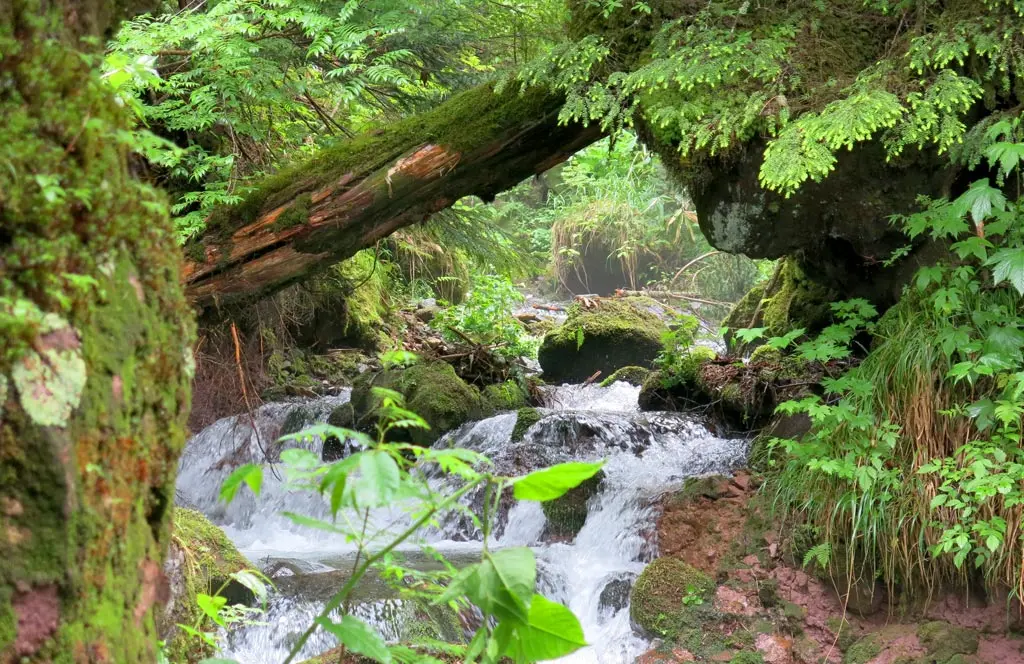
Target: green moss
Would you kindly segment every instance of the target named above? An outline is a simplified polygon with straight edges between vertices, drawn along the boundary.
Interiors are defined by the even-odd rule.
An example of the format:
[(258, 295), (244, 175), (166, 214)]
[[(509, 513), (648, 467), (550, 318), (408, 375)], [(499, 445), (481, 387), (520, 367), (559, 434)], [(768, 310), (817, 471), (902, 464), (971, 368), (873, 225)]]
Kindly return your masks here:
[(753, 350), (749, 358), (750, 363), (759, 363), (780, 364), (783, 360), (783, 354), (780, 349), (771, 347), (766, 345), (762, 345)]
[(943, 621), (932, 621), (921, 625), (918, 629), (917, 634), (921, 642), (926, 648), (931, 661), (944, 664), (957, 655), (971, 655), (977, 652), (979, 645), (979, 635), (977, 631), (965, 628), (957, 627)]
[(727, 492), (727, 479), (721, 474), (701, 477), (691, 477), (686, 479), (682, 489), (673, 497), (674, 502), (686, 503), (695, 501), (704, 498), (715, 500), (724, 496)]
[[(102, 56), (101, 34), (108, 25), (109, 2), (59, 3), (25, 0), (4, 5), (0, 22), (0, 68), (4, 91), (0, 96), (0, 179), (3, 277), (0, 281), (0, 374), (10, 379), (0, 424), (0, 654), (0, 661), (70, 662), (73, 657), (131, 664), (156, 661), (156, 635), (152, 606), (167, 541), (177, 457), (185, 440), (184, 420), (189, 410), (191, 346), (194, 338), (193, 314), (183, 295), (179, 251), (163, 195), (131, 177), (121, 136), (131, 123), (128, 111), (117, 103), (95, 65)], [(83, 386), (73, 381), (57, 411), (61, 426), (40, 426), (40, 413), (26, 411), (44, 394), (21, 395), (12, 374), (40, 350), (80, 355), (87, 375)], [(39, 608), (46, 639), (28, 639), (23, 652), (13, 653), (15, 592)], [(44, 334), (31, 310), (62, 317), (69, 325), (57, 334)], [(74, 408), (63, 414), (73, 395)]]
[(308, 409), (301, 407), (297, 407), (289, 412), (281, 426), (280, 435), (284, 436), (296, 433), (300, 431), (313, 421)]
[(518, 382), (511, 380), (500, 384), (488, 385), (483, 390), (483, 396), (490, 410), (497, 411), (506, 411), (517, 410), (526, 406), (528, 399), (526, 392)]
[(802, 328), (812, 333), (827, 325), (831, 318), (831, 303), (839, 297), (838, 293), (808, 278), (795, 259), (786, 257), (778, 263), (775, 273), (770, 280), (757, 284), (738, 302), (722, 324), (731, 330), (726, 336), (728, 346), (743, 351), (747, 346), (735, 340), (732, 331), (745, 328), (766, 327), (765, 337), (781, 336), (797, 328)]
[(436, 108), (390, 124), (384, 129), (342, 141), (321, 151), (313, 159), (284, 168), (276, 174), (265, 178), (239, 205), (214, 212), (207, 224), (214, 234), (226, 239), (237, 228), (255, 221), (259, 216), (293, 200), (336, 182), (348, 172), (359, 178), (374, 172), (416, 147), (430, 142), (459, 152), (478, 148), (500, 128), (513, 127), (527, 119), (534, 119), (559, 107), (562, 99), (536, 86), (520, 96), (518, 88), (501, 94), (494, 94), (493, 84), (485, 84), (458, 94)]
[(866, 636), (858, 640), (844, 653), (843, 664), (865, 664), (874, 658), (882, 652), (882, 644), (878, 633), (874, 633)]
[(522, 440), (527, 430), (542, 418), (542, 414), (535, 408), (529, 407), (518, 409), (516, 423), (511, 436), (511, 442), (518, 442)]
[(626, 366), (617, 370), (611, 375), (600, 383), (600, 386), (607, 387), (618, 381), (625, 382), (631, 385), (637, 386), (641, 386), (650, 374), (650, 370), (646, 368), (638, 366)]
[(205, 261), (206, 255), (206, 249), (205, 244), (200, 238), (187, 243), (184, 248), (184, 252), (187, 258), (197, 263), (201, 263)]
[(312, 198), (311, 194), (303, 194), (295, 199), (288, 207), (279, 214), (276, 220), (272, 223), (270, 227), (273, 231), (278, 232), (300, 225), (307, 223), (309, 220)]
[(762, 606), (766, 608), (771, 608), (779, 604), (780, 598), (778, 593), (779, 585), (777, 580), (772, 578), (768, 578), (758, 582), (758, 597)]
[(738, 653), (729, 660), (729, 664), (764, 664), (764, 659), (760, 653), (748, 651)]
[(389, 346), (388, 338), (383, 329), (392, 316), (390, 305), (393, 281), (387, 267), (381, 264), (372, 250), (363, 250), (332, 268), (334, 275), (339, 278), (335, 283), (328, 279), (327, 284), (340, 283), (340, 289), (337, 295), (344, 299), (344, 333), (354, 344), (365, 348), (374, 349)]
[(567, 319), (561, 326), (546, 335), (537, 355), (547, 381), (584, 381), (598, 371), (608, 375), (625, 366), (650, 366), (662, 348), (661, 337), (669, 329), (655, 312), (663, 310), (664, 306), (646, 297), (600, 298), (594, 307), (588, 308), (576, 305), (570, 308)]
[(727, 383), (721, 387), (719, 393), (722, 401), (729, 407), (739, 410), (745, 410), (745, 402), (742, 390), (739, 384), (733, 383)]
[(173, 515), (173, 523), (172, 538), (186, 553), (201, 573), (199, 579), (208, 590), (217, 590), (214, 586), (225, 581), (230, 574), (253, 566), (237, 549), (221, 529), (213, 524), (199, 511), (187, 508), (175, 508)]
[(167, 650), (170, 661), (178, 663), (193, 663), (213, 654), (213, 649), (175, 625), (183, 624), (203, 630), (216, 628), (196, 603), (198, 593), (213, 595), (219, 593), (228, 598), (230, 604), (250, 602), (252, 597), (245, 588), (230, 579), (230, 574), (254, 567), (235, 547), (220, 528), (214, 525), (201, 513), (195, 510), (179, 507), (174, 510), (171, 557), (177, 559), (177, 576), (172, 573), (171, 584), (177, 593), (167, 615), (163, 616), (163, 631), (168, 634)]
[(858, 640), (858, 635), (849, 622), (843, 617), (834, 617), (826, 619), (826, 626), (832, 633), (836, 639), (836, 642), (842, 652), (848, 650)]
[[(646, 567), (638, 578), (631, 592), (630, 605), (631, 618), (640, 627), (650, 633), (670, 638), (678, 637), (683, 631), (699, 628), (708, 613), (711, 597), (716, 585), (711, 578), (683, 561), (673, 558), (663, 557), (655, 560)], [(683, 597), (697, 597), (701, 601), (684, 604)]]
[(422, 445), (432, 444), (443, 434), (472, 419), (477, 419), (488, 412), (487, 404), (478, 390), (457, 376), (452, 366), (443, 362), (422, 362), (403, 369), (397, 368), (360, 376), (355, 382), (351, 399), (355, 426), (372, 431), (376, 422), (375, 413), (379, 401), (372, 393), (372, 387), (381, 387), (400, 392), (405, 396), (407, 408), (424, 418), (430, 426), (429, 430), (416, 429), (394, 432), (399, 436), (407, 436), (410, 441)]
[(756, 323), (760, 315), (759, 306), (764, 296), (767, 282), (760, 282), (752, 287), (733, 307), (721, 324), (730, 330), (757, 327)]
[(831, 313), (830, 304), (838, 297), (835, 292), (818, 284), (807, 277), (794, 259), (785, 259), (780, 266), (780, 275), (777, 289), (767, 294), (762, 304), (763, 312), (763, 326), (768, 328), (768, 336), (781, 336), (798, 327), (810, 330), (819, 329), (828, 323)]

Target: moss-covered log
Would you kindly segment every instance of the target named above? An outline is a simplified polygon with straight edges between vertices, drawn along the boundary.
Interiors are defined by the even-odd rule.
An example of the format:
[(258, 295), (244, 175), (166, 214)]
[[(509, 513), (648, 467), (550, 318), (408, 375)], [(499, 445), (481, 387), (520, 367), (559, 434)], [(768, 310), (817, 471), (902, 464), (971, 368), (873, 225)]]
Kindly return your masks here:
[(517, 90), (496, 94), (489, 84), (461, 93), (435, 109), (323, 151), (315, 158), (270, 177), (240, 205), (225, 209), (210, 219), (207, 233), (187, 247), (186, 279), (189, 296), (200, 305), (265, 295), (374, 243), (400, 228), (423, 221), (466, 195), (476, 195), (487, 200), (531, 175), (545, 171), (602, 136), (599, 126), (560, 125), (557, 116), (564, 98), (537, 88), (521, 95)]
[(180, 262), (164, 199), (129, 176), (123, 133), (129, 118), (96, 72), (103, 40), (129, 2), (122, 0), (5, 0), (0, 7), (0, 275), (0, 662), (157, 662), (154, 608), (167, 594), (162, 565), (168, 538), (168, 512), (189, 403), (188, 370), (193, 329), (181, 285)]

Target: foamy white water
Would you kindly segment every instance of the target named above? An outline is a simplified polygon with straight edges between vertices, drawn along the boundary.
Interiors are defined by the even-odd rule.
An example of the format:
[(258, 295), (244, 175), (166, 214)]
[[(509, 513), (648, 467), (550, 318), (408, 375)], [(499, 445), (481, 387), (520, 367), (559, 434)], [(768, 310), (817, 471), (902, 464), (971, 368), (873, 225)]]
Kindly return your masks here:
[[(686, 415), (675, 413), (640, 413), (636, 407), (638, 388), (619, 382), (606, 389), (595, 385), (550, 388), (542, 419), (531, 427), (521, 441), (510, 441), (517, 415), (508, 413), (467, 425), (438, 442), (477, 450), (492, 458), (500, 474), (515, 475), (566, 460), (606, 460), (601, 485), (589, 502), (586, 522), (572, 542), (552, 542), (544, 535), (548, 524), (539, 503), (522, 501), (513, 505), (501, 523), (494, 546), (531, 546), (537, 554), (540, 592), (567, 605), (578, 616), (590, 646), (560, 661), (576, 664), (628, 664), (649, 647), (645, 638), (631, 630), (627, 589), (653, 555), (657, 497), (680, 486), (687, 476), (729, 472), (745, 460), (746, 441), (716, 438)], [(231, 471), (215, 469), (225, 456), (260, 461), (262, 453), (247, 423), (219, 421), (191, 440), (182, 463), (178, 497), (208, 513), (254, 562), (284, 560), (313, 583), (296, 591), (285, 589), (272, 599), (265, 624), (240, 629), (225, 639), (223, 656), (248, 664), (279, 664), (338, 584), (330, 570), (347, 570), (351, 567), (352, 548), (340, 539), (321, 532), (300, 529), (279, 515), (284, 510), (325, 517), (325, 502), (308, 491), (292, 491), (287, 484), (273, 479), (259, 499), (250, 495), (226, 508), (216, 503), (218, 482)], [(455, 521), (421, 535), (422, 540), (456, 561), (470, 562), (480, 551), (480, 534), (470, 523)], [(371, 593), (353, 610), (393, 642), (403, 638), (403, 626), (411, 620), (412, 607)], [(296, 406), (269, 405), (262, 408), (256, 424), (269, 436)], [(335, 646), (334, 638), (320, 631), (303, 649), (302, 657), (311, 656)], [(374, 524), (400, 526), (409, 522), (398, 507), (373, 514)], [(307, 410), (322, 418), (347, 395), (317, 406), (306, 403)], [(321, 578), (324, 588), (311, 590)], [(319, 452), (316, 440), (307, 447)], [(405, 547), (411, 555), (416, 546)]]

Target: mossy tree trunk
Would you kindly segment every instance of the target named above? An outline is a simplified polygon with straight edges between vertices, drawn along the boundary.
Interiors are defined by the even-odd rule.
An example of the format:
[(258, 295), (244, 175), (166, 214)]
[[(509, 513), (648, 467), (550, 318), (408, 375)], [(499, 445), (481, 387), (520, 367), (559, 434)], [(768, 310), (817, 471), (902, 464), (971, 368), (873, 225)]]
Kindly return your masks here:
[(549, 169), (602, 136), (599, 126), (559, 125), (558, 116), (564, 97), (541, 90), (496, 92), (488, 84), (457, 95), (434, 110), (406, 119), (377, 132), (328, 148), (316, 158), (272, 176), (242, 203), (214, 215), (204, 236), (186, 247), (186, 276), (188, 296), (201, 305), (265, 295), (366, 248), (400, 228), (423, 221), (466, 195), (477, 195), (487, 200), (530, 176)]
[(166, 592), (162, 571), (177, 458), (184, 440), (184, 422), (189, 406), (189, 369), (193, 322), (182, 293), (179, 258), (163, 198), (128, 175), (126, 145), (118, 138), (128, 119), (97, 74), (102, 43), (131, 0), (3, 0), (0, 9), (0, 273), (0, 662), (155, 662), (157, 647), (153, 608)]

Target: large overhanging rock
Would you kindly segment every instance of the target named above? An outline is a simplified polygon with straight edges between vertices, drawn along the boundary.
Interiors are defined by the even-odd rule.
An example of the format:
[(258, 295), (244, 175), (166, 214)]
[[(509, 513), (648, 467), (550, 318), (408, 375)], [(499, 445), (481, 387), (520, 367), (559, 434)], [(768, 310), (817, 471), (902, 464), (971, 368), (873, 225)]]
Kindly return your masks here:
[(763, 159), (764, 143), (754, 142), (741, 155), (719, 161), (693, 193), (700, 227), (712, 245), (721, 250), (761, 258), (796, 257), (810, 276), (848, 296), (864, 297), (886, 305), (896, 299), (902, 286), (919, 264), (933, 261), (940, 249), (927, 243), (916, 243), (906, 259), (888, 268), (884, 264), (894, 251), (911, 243), (891, 220), (891, 215), (912, 213), (921, 207), (917, 200), (921, 194), (935, 197), (947, 195), (957, 186), (957, 172), (927, 154), (914, 152), (897, 162), (887, 162), (883, 145), (871, 142), (839, 154), (835, 171), (821, 182), (809, 182), (788, 198), (762, 187), (757, 177)]

